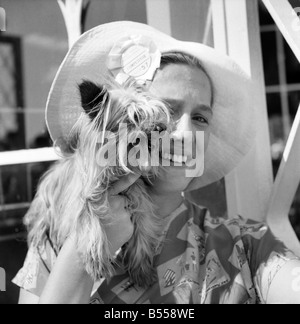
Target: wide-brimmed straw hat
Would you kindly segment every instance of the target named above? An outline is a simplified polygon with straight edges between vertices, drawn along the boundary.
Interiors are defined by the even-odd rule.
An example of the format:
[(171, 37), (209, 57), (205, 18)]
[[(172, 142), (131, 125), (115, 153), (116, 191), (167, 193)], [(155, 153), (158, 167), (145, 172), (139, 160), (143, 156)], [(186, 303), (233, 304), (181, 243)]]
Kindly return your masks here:
[(198, 59), (212, 80), (214, 91), (213, 119), (211, 125), (211, 134), (208, 148), (205, 154), (205, 167), (203, 176), (193, 179), (188, 191), (203, 187), (219, 180), (232, 171), (249, 151), (254, 141), (255, 133), (255, 108), (252, 103), (252, 84), (248, 75), (230, 58), (207, 46), (197, 43), (179, 41), (147, 25), (133, 22), (116, 22), (108, 24), (101, 25), (83, 34), (69, 51), (58, 71), (49, 94), (46, 112), (46, 121), (52, 139), (64, 150), (68, 145), (68, 140), (70, 132), (83, 110), (78, 89), (78, 84), (87, 79), (98, 84), (107, 84), (113, 86), (118, 86), (130, 76), (141, 80), (146, 79), (150, 80), (160, 63), (160, 55), (166, 53), (179, 52), (191, 55)]

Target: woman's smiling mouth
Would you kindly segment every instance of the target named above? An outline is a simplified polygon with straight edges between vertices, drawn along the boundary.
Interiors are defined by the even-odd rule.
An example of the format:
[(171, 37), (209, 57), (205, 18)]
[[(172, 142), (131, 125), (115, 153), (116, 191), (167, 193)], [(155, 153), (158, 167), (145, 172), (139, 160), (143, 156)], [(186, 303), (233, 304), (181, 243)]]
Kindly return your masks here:
[(176, 163), (186, 164), (188, 160), (188, 157), (187, 156), (183, 156), (172, 154), (164, 153), (163, 155), (163, 159), (167, 161), (170, 161)]

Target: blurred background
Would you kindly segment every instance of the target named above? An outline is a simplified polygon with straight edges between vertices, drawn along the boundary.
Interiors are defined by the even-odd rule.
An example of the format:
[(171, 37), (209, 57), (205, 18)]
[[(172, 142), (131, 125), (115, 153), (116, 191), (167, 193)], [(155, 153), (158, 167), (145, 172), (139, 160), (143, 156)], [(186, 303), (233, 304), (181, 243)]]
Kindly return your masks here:
[[(56, 0), (0, 0), (0, 7), (6, 8), (7, 30), (0, 33), (0, 152), (31, 148), (50, 147), (51, 142), (45, 126), (44, 117), (45, 104), (50, 87), (57, 70), (68, 49), (67, 31), (61, 11)], [(260, 30), (263, 58), (270, 133), (274, 175), (277, 173), (284, 149), (300, 100), (300, 65), (265, 8), (260, 3)], [(49, 168), (50, 163), (37, 163), (33, 164), (23, 164), (0, 167), (0, 266), (6, 270), (7, 280), (7, 293), (0, 293), (0, 303), (17, 303), (18, 288), (13, 286), (10, 282), (22, 265), (27, 251), (26, 233), (21, 221), (26, 212), (35, 193), (40, 176)], [(84, 25), (86, 30), (103, 23), (120, 20), (130, 20), (147, 23), (146, 0), (91, 0)], [(195, 0), (170, 0), (177, 4), (172, 7), (172, 18), (185, 23), (185, 27), (174, 24), (173, 34), (176, 38), (193, 41), (202, 41), (205, 30), (205, 18), (209, 1)], [(206, 190), (206, 195), (202, 195), (201, 204), (207, 205), (215, 216), (226, 216), (225, 182), (221, 181), (212, 189)], [(295, 231), (300, 240), (300, 190), (298, 190), (289, 216)], [(213, 46), (212, 32), (208, 32), (208, 44)], [(216, 197), (214, 205), (209, 201), (212, 193)]]

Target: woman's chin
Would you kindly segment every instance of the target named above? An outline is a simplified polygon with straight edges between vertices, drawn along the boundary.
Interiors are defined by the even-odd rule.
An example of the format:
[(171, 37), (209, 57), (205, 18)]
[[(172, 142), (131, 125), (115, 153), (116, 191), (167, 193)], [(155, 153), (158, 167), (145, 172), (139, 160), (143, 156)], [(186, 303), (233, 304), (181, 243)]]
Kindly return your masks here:
[(185, 190), (194, 178), (190, 178), (186, 177), (186, 170), (185, 168), (175, 167), (171, 166), (173, 167), (166, 167), (161, 170), (158, 177), (155, 178), (147, 181), (148, 184), (156, 190), (154, 191), (175, 192), (181, 192)]

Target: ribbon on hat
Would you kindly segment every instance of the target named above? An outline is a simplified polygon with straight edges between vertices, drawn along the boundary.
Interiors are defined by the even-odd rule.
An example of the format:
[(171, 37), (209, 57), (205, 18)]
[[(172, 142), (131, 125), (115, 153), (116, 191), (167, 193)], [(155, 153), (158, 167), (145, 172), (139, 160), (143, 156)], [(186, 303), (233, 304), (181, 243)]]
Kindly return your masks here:
[(114, 76), (117, 82), (122, 85), (130, 78), (146, 82), (147, 80), (152, 81), (156, 70), (160, 67), (161, 61), (161, 53), (152, 39), (148, 37), (140, 35), (132, 35), (120, 39), (113, 47), (108, 56), (107, 66)]

